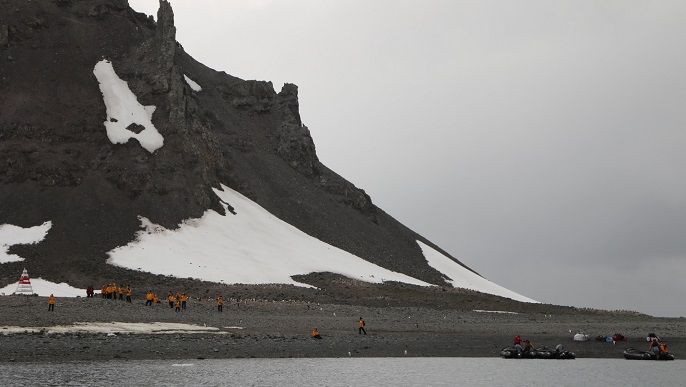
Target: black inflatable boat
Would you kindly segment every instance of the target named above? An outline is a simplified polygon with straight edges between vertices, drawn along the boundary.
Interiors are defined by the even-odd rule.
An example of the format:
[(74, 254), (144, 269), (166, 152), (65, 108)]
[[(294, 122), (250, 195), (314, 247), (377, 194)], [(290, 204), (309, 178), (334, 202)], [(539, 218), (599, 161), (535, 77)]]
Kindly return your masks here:
[(561, 346), (553, 348), (542, 347), (532, 351), (519, 353), (515, 347), (509, 347), (503, 348), (500, 353), (500, 356), (504, 358), (529, 359), (575, 359), (575, 354), (572, 352), (564, 350)]
[(624, 350), (623, 354), (626, 359), (635, 360), (673, 360), (675, 359), (673, 355), (669, 353), (666, 354), (664, 353), (661, 354), (659, 359), (656, 359), (656, 354), (652, 351), (646, 351), (640, 350), (633, 348), (628, 348)]

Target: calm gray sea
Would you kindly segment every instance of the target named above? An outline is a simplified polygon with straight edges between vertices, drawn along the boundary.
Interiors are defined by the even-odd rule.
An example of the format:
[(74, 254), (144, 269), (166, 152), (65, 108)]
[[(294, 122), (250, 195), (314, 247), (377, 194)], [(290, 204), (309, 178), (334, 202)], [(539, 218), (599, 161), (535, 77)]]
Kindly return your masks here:
[(496, 358), (344, 358), (340, 359), (245, 359), (166, 361), (129, 361), (111, 360), (98, 362), (16, 363), (0, 363), (0, 386), (26, 386), (43, 385), (66, 386), (315, 386), (572, 386), (669, 386), (684, 385), (686, 376), (686, 361), (680, 360), (665, 362), (609, 359), (543, 360), (511, 360)]

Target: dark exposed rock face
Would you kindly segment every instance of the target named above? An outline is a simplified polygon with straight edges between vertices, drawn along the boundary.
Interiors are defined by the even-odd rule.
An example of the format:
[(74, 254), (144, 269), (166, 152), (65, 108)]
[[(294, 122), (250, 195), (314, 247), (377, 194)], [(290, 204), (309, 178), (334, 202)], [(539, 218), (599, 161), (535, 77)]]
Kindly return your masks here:
[[(54, 224), (47, 238), (39, 244), (14, 246), (10, 252), (26, 257), (26, 262), (2, 265), (13, 279), (22, 265), (32, 266), (32, 272), (54, 280), (68, 280), (79, 287), (91, 282), (106, 282), (124, 270), (105, 264), (106, 252), (131, 240), (139, 226), (138, 215), (168, 227), (176, 227), (183, 219), (200, 216), (208, 209), (224, 212), (211, 188), (225, 184), (243, 193), (278, 217), (317, 238), (387, 268), (438, 284), (443, 282), (442, 275), (428, 266), (415, 240), (427, 241), (375, 207), (368, 195), (319, 162), (310, 132), (300, 118), (297, 85), (286, 84), (278, 94), (270, 82), (246, 81), (208, 68), (192, 59), (175, 40), (174, 14), (168, 1), (161, 0), (156, 22), (131, 10), (125, 0), (35, 0), (28, 2), (0, 0), (0, 222), (29, 227), (51, 220)], [(92, 68), (102, 59), (110, 60), (119, 78), (124, 79), (141, 104), (157, 106), (151, 120), (164, 138), (164, 146), (150, 154), (133, 139), (124, 144), (111, 144), (105, 132), (106, 109)], [(204, 90), (195, 93), (186, 82), (184, 74), (200, 84)], [(142, 130), (134, 124), (130, 131)]]
[(285, 84), (277, 97), (276, 103), (282, 115), (282, 120), (277, 132), (278, 144), (276, 145), (277, 153), (280, 157), (286, 161), (295, 169), (309, 177), (315, 176), (315, 164), (318, 160), (316, 155), (315, 146), (307, 127), (302, 124), (299, 113), (299, 107), (297, 90), (297, 86), (292, 84)]
[(0, 24), (0, 50), (5, 48), (8, 46), (9, 40), (9, 29), (7, 25)]

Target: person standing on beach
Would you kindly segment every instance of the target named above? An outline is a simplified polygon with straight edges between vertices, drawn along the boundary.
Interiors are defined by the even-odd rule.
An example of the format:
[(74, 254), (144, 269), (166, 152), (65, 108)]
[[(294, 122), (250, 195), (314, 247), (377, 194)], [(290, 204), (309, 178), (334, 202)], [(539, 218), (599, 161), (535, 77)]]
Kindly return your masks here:
[(178, 312), (180, 311), (181, 306), (180, 299), (177, 298), (175, 302), (175, 311)]
[(217, 297), (217, 304), (218, 312), (222, 312), (223, 310), (223, 299), (221, 295)]
[(360, 317), (359, 322), (358, 334), (362, 334), (366, 335), (365, 325), (366, 325), (362, 317)]
[(174, 306), (174, 296), (172, 292), (170, 291), (169, 290), (168, 296), (168, 300), (170, 308), (173, 308)]
[(187, 295), (184, 293), (182, 293), (181, 296), (181, 306), (182, 310), (184, 310), (186, 309)]
[(55, 298), (53, 294), (52, 293), (49, 297), (49, 307), (48, 311), (54, 311), (55, 302)]
[(132, 291), (130, 285), (131, 284), (127, 284), (126, 293), (126, 302), (130, 303), (132, 302), (131, 299)]
[(153, 304), (153, 300), (154, 296), (151, 290), (146, 294), (146, 306), (151, 305)]
[(123, 285), (120, 285), (119, 290), (118, 288), (119, 300), (122, 301), (123, 301), (124, 290)]

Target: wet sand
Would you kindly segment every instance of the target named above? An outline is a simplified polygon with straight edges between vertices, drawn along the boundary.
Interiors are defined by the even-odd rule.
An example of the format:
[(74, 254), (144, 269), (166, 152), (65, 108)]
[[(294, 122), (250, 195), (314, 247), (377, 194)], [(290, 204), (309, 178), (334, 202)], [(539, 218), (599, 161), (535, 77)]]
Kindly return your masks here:
[[(408, 307), (378, 307), (351, 305), (319, 304), (313, 302), (279, 301), (226, 301), (223, 312), (219, 313), (213, 300), (190, 300), (186, 311), (176, 312), (165, 303), (147, 306), (140, 300), (129, 303), (98, 298), (74, 298), (58, 299), (54, 312), (48, 312), (46, 297), (0, 296), (0, 346), (5, 354), (0, 361), (49, 361), (127, 359), (131, 360), (152, 359), (180, 360), (184, 359), (320, 357), (432, 357), (497, 357), (501, 348), (511, 345), (512, 339), (517, 334), (532, 341), (537, 347), (561, 344), (581, 358), (622, 358), (622, 350), (627, 347), (648, 348), (645, 337), (648, 332), (654, 332), (661, 336), (677, 359), (683, 359), (686, 354), (686, 319), (612, 314), (603, 315), (526, 313), (510, 314), (434, 308)], [(136, 323), (171, 322), (219, 328), (216, 333), (111, 334), (104, 333), (50, 333), (46, 332), (2, 334), (3, 328), (12, 326), (44, 328), (84, 322), (113, 322)], [(630, 338), (627, 342), (611, 343), (594, 341), (574, 342), (571, 337), (578, 332), (583, 332), (593, 337), (621, 332)], [(367, 335), (360, 335), (357, 330), (359, 317), (365, 319)], [(318, 340), (310, 338), (310, 332), (316, 325), (324, 339)]]

